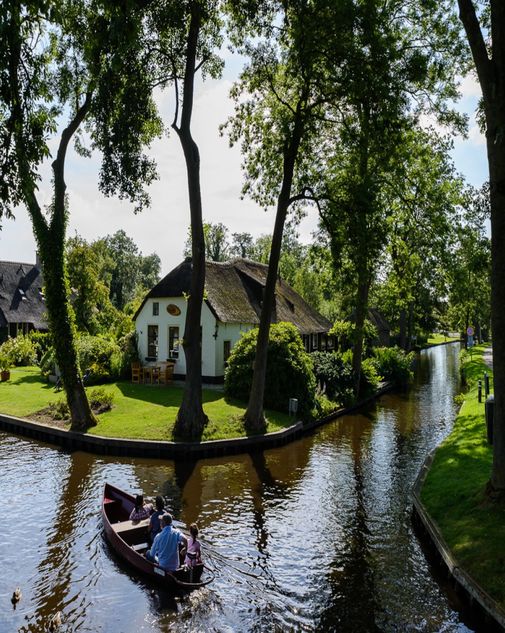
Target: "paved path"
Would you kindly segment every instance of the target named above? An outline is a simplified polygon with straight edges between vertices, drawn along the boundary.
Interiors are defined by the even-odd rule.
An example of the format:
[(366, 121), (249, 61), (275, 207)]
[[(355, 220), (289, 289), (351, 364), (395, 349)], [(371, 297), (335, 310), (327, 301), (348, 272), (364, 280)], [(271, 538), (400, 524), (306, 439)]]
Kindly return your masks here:
[(492, 347), (487, 347), (489, 348), (486, 348), (483, 354), (483, 359), (486, 364), (491, 368), (493, 367), (493, 352)]

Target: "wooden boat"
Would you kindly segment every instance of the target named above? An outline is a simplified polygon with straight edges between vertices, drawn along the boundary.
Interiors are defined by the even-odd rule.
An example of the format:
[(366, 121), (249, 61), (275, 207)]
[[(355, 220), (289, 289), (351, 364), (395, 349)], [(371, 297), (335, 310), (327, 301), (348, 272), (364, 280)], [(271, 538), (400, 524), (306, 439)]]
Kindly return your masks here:
[(112, 548), (124, 559), (140, 572), (158, 582), (168, 589), (182, 589), (189, 590), (205, 586), (213, 580), (214, 576), (203, 563), (190, 568), (182, 566), (177, 570), (172, 572), (163, 569), (145, 558), (145, 553), (149, 547), (148, 540), (148, 531), (149, 519), (138, 521), (132, 521), (128, 518), (135, 504), (135, 497), (107, 483), (104, 488), (101, 511), (105, 534)]

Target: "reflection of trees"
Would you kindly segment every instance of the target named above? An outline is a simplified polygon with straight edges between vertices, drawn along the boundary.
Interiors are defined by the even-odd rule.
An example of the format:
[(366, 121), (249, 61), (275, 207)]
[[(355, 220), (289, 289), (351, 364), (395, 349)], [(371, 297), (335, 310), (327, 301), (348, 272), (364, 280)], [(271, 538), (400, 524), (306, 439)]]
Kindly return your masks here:
[[(369, 435), (363, 433), (363, 418), (361, 423), (346, 427), (346, 435), (350, 435), (353, 459), (353, 474), (355, 507), (353, 512), (347, 513), (347, 522), (342, 523), (345, 546), (341, 554), (337, 554), (331, 563), (331, 567), (327, 577), (331, 586), (331, 594), (320, 616), (317, 630), (326, 631), (332, 630), (345, 631), (373, 631), (378, 630), (375, 623), (375, 613), (377, 608), (374, 589), (374, 575), (369, 544), (369, 531), (367, 523), (368, 518), (365, 497), (365, 484), (363, 470), (362, 444)], [(339, 510), (335, 507), (335, 516), (339, 516)]]
[[(90, 481), (95, 460), (94, 456), (83, 453), (72, 453), (69, 458), (67, 478), (63, 481), (59, 501), (55, 499), (53, 505), (46, 510), (51, 513), (55, 511), (55, 518), (52, 528), (47, 535), (47, 553), (37, 566), (36, 575), (41, 580), (36, 583), (34, 599), (37, 607), (27, 628), (23, 628), (19, 631), (41, 631), (39, 622), (46, 622), (57, 611), (63, 610), (73, 599), (68, 600), (70, 592), (72, 572), (75, 566), (72, 560), (73, 545), (75, 541), (76, 529), (87, 519), (83, 515), (83, 495), (90, 493)], [(79, 605), (79, 618), (85, 618), (86, 603), (82, 600)], [(88, 554), (83, 551), (76, 554), (84, 557)]]

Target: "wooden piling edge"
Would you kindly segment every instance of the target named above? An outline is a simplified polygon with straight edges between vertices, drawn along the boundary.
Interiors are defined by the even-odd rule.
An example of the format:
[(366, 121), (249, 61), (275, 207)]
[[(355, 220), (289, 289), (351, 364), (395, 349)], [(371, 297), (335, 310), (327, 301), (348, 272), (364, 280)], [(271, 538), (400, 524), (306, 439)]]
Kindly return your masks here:
[(438, 553), (442, 564), (446, 567), (456, 586), (467, 599), (468, 603), (474, 608), (478, 606), (487, 620), (491, 622), (501, 631), (505, 631), (505, 611), (459, 564), (452, 551), (444, 539), (438, 525), (429, 514), (421, 501), (420, 494), (423, 485), (432, 463), (437, 449), (435, 448), (429, 454), (423, 464), (412, 490), (413, 498), (413, 519), (416, 524), (421, 527), (424, 534)]

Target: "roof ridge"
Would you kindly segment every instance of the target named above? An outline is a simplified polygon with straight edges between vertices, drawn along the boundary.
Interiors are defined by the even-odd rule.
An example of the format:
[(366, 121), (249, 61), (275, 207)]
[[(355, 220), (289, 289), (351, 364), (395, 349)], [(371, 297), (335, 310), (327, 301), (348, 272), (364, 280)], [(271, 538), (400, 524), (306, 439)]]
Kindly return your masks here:
[(36, 263), (23, 262), (7, 260), (0, 260), (0, 265), (3, 264), (10, 264), (26, 266), (37, 267)]

